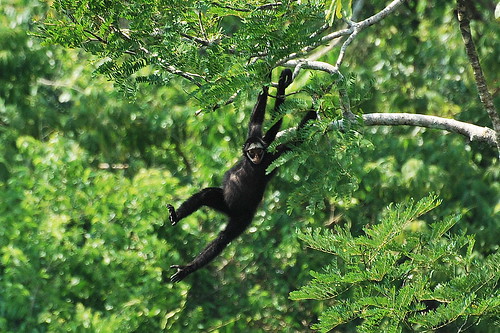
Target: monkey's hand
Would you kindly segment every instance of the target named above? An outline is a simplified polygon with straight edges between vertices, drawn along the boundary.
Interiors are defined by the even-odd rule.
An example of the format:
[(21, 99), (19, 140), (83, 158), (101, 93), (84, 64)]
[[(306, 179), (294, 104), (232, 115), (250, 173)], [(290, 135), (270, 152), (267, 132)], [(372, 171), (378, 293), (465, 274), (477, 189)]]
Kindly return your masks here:
[(176, 225), (179, 220), (177, 215), (173, 206), (169, 204), (167, 204), (167, 206), (169, 213), (169, 219), (172, 225)]
[(283, 95), (284, 93), (284, 89), (285, 89), (292, 83), (293, 79), (293, 74), (291, 70), (289, 69), (285, 69), (281, 72), (280, 77), (278, 82), (278, 86), (282, 89), (283, 89)]
[(183, 279), (193, 271), (189, 265), (182, 266), (184, 265), (173, 265), (169, 267), (178, 271), (170, 277), (171, 282), (176, 283), (182, 280)]

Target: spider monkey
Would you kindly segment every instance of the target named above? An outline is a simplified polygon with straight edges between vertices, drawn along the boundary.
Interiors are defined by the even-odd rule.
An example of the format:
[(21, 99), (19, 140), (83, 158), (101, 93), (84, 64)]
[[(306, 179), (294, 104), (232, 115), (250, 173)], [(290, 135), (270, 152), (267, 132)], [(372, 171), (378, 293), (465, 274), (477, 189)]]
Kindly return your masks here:
[[(210, 244), (192, 261), (185, 265), (173, 265), (169, 268), (178, 270), (169, 278), (174, 283), (180, 281), (190, 274), (206, 265), (222, 252), (225, 247), (248, 227), (252, 220), (258, 206), (262, 199), (266, 185), (275, 173), (266, 174), (266, 170), (272, 162), (276, 160), (281, 154), (289, 149), (285, 144), (277, 145), (276, 152), (270, 153), (266, 150), (274, 140), (282, 124), (282, 119), (278, 120), (263, 136), (262, 129), (268, 95), (268, 87), (266, 86), (259, 95), (251, 115), (247, 138), (243, 148), (243, 156), (241, 160), (225, 173), (223, 180), (222, 187), (210, 187), (203, 189), (186, 200), (177, 210), (171, 205), (167, 205), (169, 212), (169, 221), (174, 225), (203, 206), (207, 206), (225, 214), (229, 217), (228, 224)], [(278, 110), (285, 97), (285, 89), (292, 83), (292, 72), (288, 69), (284, 69), (280, 76), (277, 89), (277, 94), (274, 109)], [(310, 110), (299, 124), (299, 129), (308, 121), (316, 118), (316, 112)]]

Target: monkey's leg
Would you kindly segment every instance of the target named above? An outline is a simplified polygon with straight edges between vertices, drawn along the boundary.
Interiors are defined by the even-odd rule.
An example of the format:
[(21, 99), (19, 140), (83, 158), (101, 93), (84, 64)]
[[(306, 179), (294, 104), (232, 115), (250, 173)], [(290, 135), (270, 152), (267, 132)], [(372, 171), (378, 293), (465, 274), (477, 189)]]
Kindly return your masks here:
[(220, 232), (216, 239), (209, 243), (206, 247), (193, 261), (186, 265), (173, 265), (170, 267), (178, 271), (170, 278), (172, 282), (178, 282), (185, 278), (188, 275), (203, 267), (210, 262), (223, 251), (226, 246), (235, 238), (241, 234), (251, 222), (252, 216), (241, 218), (231, 218), (228, 224), (224, 230)]
[(197, 210), (202, 206), (207, 206), (212, 208), (216, 210), (227, 214), (228, 210), (227, 206), (224, 200), (223, 192), (222, 188), (210, 187), (204, 189), (188, 198), (176, 211), (173, 206), (169, 204), (167, 207), (169, 211), (169, 219), (172, 225), (174, 225), (179, 221), (184, 218), (188, 216)]

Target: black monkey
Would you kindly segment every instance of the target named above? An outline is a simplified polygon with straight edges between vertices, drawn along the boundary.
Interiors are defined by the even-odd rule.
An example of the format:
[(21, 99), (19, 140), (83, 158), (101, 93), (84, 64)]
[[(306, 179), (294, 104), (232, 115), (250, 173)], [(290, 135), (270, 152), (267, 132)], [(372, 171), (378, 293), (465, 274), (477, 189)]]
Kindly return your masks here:
[[(252, 112), (247, 139), (243, 147), (243, 158), (224, 175), (222, 187), (211, 187), (203, 189), (186, 200), (176, 211), (172, 205), (167, 206), (170, 214), (169, 219), (173, 225), (203, 206), (208, 206), (229, 216), (229, 220), (227, 226), (194, 260), (186, 265), (173, 265), (170, 267), (178, 271), (170, 278), (172, 282), (180, 281), (190, 274), (207, 264), (223, 251), (228, 244), (248, 227), (263, 196), (265, 188), (273, 174), (266, 174), (266, 170), (273, 161), (289, 148), (282, 144), (277, 147), (276, 152), (270, 153), (265, 151), (274, 140), (281, 126), (282, 118), (277, 122), (262, 136), (262, 127), (268, 95), (268, 87), (264, 87)], [(276, 99), (274, 107), (276, 111), (284, 101), (285, 95), (285, 89), (292, 83), (292, 72), (288, 69), (284, 69), (281, 74), (279, 80)], [(309, 111), (300, 123), (299, 127), (303, 126), (307, 121), (316, 117), (315, 111)]]

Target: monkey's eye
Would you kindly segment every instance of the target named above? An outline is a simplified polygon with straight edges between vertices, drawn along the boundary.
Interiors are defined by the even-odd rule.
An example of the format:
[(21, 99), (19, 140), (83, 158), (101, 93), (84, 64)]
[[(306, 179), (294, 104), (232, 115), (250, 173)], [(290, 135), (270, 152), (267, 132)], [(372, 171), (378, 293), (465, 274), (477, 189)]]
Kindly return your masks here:
[(249, 154), (251, 158), (254, 158), (258, 156), (262, 155), (263, 151), (263, 149), (258, 148), (256, 149), (252, 149), (248, 151), (248, 155)]

